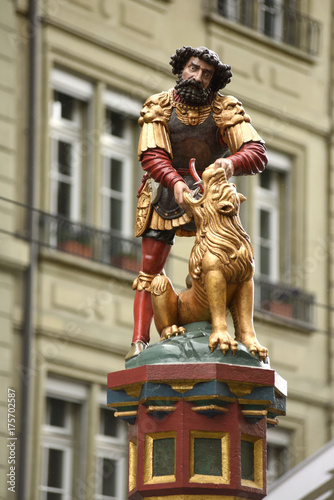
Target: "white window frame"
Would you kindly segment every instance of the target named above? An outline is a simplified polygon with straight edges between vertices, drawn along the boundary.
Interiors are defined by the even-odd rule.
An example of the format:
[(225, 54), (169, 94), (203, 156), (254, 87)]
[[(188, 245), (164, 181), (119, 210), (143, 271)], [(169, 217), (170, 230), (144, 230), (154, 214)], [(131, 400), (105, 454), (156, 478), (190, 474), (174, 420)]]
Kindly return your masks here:
[[(133, 149), (135, 145), (133, 142), (133, 135), (130, 123), (125, 121), (124, 124), (124, 137), (119, 137), (104, 132), (101, 137), (101, 151), (103, 159), (103, 184), (101, 188), (102, 201), (102, 227), (109, 232), (110, 228), (110, 198), (120, 199), (123, 203), (122, 214), (122, 224), (120, 232), (123, 237), (131, 237), (132, 233), (132, 222), (131, 218), (133, 199), (132, 201), (134, 171), (132, 173), (133, 157)], [(111, 90), (105, 90), (103, 97), (103, 101), (106, 109), (125, 115), (130, 119), (138, 119), (142, 107), (142, 103), (130, 97), (123, 95)], [(122, 162), (122, 166), (123, 170), (122, 175), (122, 192), (117, 192), (107, 187), (107, 162), (113, 158)]]
[[(82, 124), (78, 112), (73, 121), (67, 120), (59, 116), (53, 100), (50, 112), (51, 156), (52, 160), (51, 171), (50, 175), (51, 179), (51, 198), (50, 203), (51, 213), (57, 214), (57, 200), (58, 188), (54, 187), (63, 177), (67, 177), (66, 182), (69, 182), (72, 188), (72, 192), (70, 206), (70, 219), (74, 221), (78, 221), (80, 217), (80, 201), (82, 169), (81, 161), (82, 151)], [(77, 77), (57, 68), (54, 68), (51, 75), (51, 86), (52, 90), (61, 92), (73, 98), (84, 102), (88, 105), (93, 96), (93, 85), (89, 82), (83, 79)], [(74, 161), (73, 166), (73, 174), (69, 180), (68, 176), (62, 176), (55, 166), (55, 158), (56, 154), (54, 144), (58, 139), (72, 144)]]
[(269, 37), (278, 40), (282, 40), (283, 20), (283, 0), (275, 0), (275, 7), (271, 7), (277, 11), (277, 15), (274, 21), (274, 29), (273, 33), (265, 33), (265, 12), (270, 10), (270, 7), (265, 5), (265, 0), (260, 0), (259, 5), (259, 11), (258, 15), (259, 25), (259, 31)]
[[(255, 239), (254, 243), (256, 261), (259, 263), (256, 266), (256, 274), (261, 277), (260, 269), (261, 265), (260, 258), (261, 258), (260, 251), (262, 242), (260, 235), (260, 219), (261, 209), (268, 211), (271, 217), (270, 238), (267, 242), (270, 253), (269, 276), (265, 277), (274, 283), (279, 281), (280, 251), (280, 246), (279, 242), (280, 234), (280, 224), (281, 220), (280, 213), (280, 206), (285, 200), (280, 200), (279, 183), (278, 177), (272, 189), (265, 189), (260, 186), (260, 177), (258, 176), (255, 191)], [(268, 168), (274, 173), (289, 175), (291, 168), (291, 158), (284, 154), (272, 150), (268, 150)]]
[[(72, 500), (72, 485), (73, 479), (72, 475), (73, 467), (73, 445), (74, 447), (73, 435), (74, 423), (70, 414), (71, 409), (68, 405), (64, 428), (60, 427), (52, 426), (47, 423), (43, 425), (42, 448), (42, 455), (43, 459), (42, 464), (41, 484), (39, 488), (41, 494), (40, 496), (41, 500), (45, 500), (47, 496), (47, 492), (53, 492), (62, 494), (62, 500)], [(79, 404), (83, 406), (88, 397), (88, 387), (68, 381), (56, 379), (51, 377), (46, 380), (45, 393), (45, 398), (52, 398), (71, 403)], [(55, 449), (63, 451), (64, 455), (62, 476), (63, 478), (63, 484), (62, 488), (54, 488), (47, 486), (48, 474), (48, 449)], [(49, 421), (47, 413), (47, 421)]]
[[(72, 496), (72, 473), (73, 453), (71, 445), (67, 440), (57, 438), (55, 441), (51, 438), (46, 438), (43, 444), (43, 459), (42, 482), (40, 487), (41, 495), (41, 500), (46, 500), (48, 492), (60, 494), (62, 495), (62, 500), (71, 500)], [(62, 451), (64, 453), (64, 457), (62, 469), (63, 487), (61, 488), (56, 488), (46, 485), (48, 479), (49, 457), (49, 451), (50, 449)]]
[[(279, 447), (285, 450), (287, 459), (287, 461), (284, 465), (284, 469), (283, 473), (287, 472), (290, 467), (290, 450), (291, 446), (292, 438), (291, 432), (285, 429), (281, 428), (276, 428), (274, 429), (267, 429), (267, 446), (270, 445)], [(267, 473), (269, 477), (272, 469), (276, 468), (276, 464), (271, 464), (267, 460)], [(278, 478), (275, 478), (272, 482)]]
[[(51, 153), (52, 157), (51, 164), (51, 171), (50, 175), (52, 187), (51, 204), (51, 213), (56, 215), (58, 213), (57, 206), (59, 183), (63, 182), (70, 185), (71, 189), (70, 206), (70, 219), (74, 221), (78, 221), (80, 217), (80, 187), (81, 183), (80, 160), (80, 151), (81, 145), (77, 138), (70, 134), (66, 135), (63, 131), (54, 131), (52, 134), (52, 140)], [(73, 159), (71, 167), (72, 167), (72, 175), (61, 174), (58, 170), (57, 153), (57, 148), (56, 144), (61, 141), (70, 144), (72, 147), (72, 153)]]
[[(99, 427), (96, 439), (96, 452), (97, 482), (96, 486), (97, 490), (94, 496), (94, 500), (122, 500), (126, 497), (127, 491), (127, 461), (128, 445), (126, 427), (125, 422), (121, 421), (120, 422), (124, 423), (123, 430), (126, 432), (122, 433), (122, 425), (120, 428), (121, 431), (114, 437), (104, 435), (100, 433), (100, 413), (99, 416)], [(99, 473), (102, 469), (103, 459), (115, 460), (116, 464), (116, 497), (102, 495), (102, 475)], [(106, 409), (107, 394), (105, 390), (101, 390), (99, 399), (100, 409)]]

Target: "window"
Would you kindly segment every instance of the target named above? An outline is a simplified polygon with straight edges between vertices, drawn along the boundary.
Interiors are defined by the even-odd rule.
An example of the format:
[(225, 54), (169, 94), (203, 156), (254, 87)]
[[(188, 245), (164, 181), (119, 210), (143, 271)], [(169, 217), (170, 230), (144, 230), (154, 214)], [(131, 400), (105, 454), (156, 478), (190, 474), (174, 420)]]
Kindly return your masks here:
[[(97, 500), (122, 500), (126, 498), (127, 470), (127, 426), (125, 422), (115, 417), (113, 411), (105, 406), (101, 406), (99, 412), (99, 425), (98, 434), (96, 440), (96, 493), (94, 498)], [(100, 399), (101, 403), (106, 401), (106, 394), (102, 391)]]
[[(49, 174), (50, 186), (49, 209), (52, 216), (43, 218), (41, 225), (43, 237), (51, 247), (85, 257), (109, 263), (111, 257), (132, 253), (131, 240), (128, 244), (129, 252), (124, 248), (123, 239), (132, 239), (136, 188), (139, 183), (140, 170), (137, 158), (137, 147), (139, 135), (138, 119), (142, 103), (126, 95), (108, 89), (100, 82), (96, 84), (102, 92), (96, 92), (93, 83), (55, 68), (52, 73), (52, 97), (50, 109), (50, 169)], [(95, 227), (105, 229), (106, 234), (95, 231)], [(101, 100), (97, 101), (97, 96), (101, 96)], [(94, 119), (101, 116), (98, 122)]]
[(87, 137), (87, 124), (90, 101), (92, 97), (92, 85), (85, 81), (58, 70), (54, 70), (52, 77), (53, 89), (50, 127), (51, 139), (51, 190), (50, 205), (51, 213), (59, 215), (75, 221), (80, 220), (83, 216), (81, 201), (84, 189), (82, 180), (86, 178), (89, 158), (87, 154), (85, 137)]
[(269, 161), (267, 167), (261, 175), (257, 176), (256, 180), (257, 184), (255, 196), (256, 204), (255, 214), (256, 218), (256, 237), (254, 243), (255, 257), (258, 276), (270, 282), (276, 282), (280, 280), (280, 276), (286, 272), (289, 265), (290, 233), (289, 217), (290, 193), (289, 170), (290, 172), (291, 161), (289, 157), (269, 150), (268, 155)]
[(276, 428), (276, 429), (267, 429), (267, 484), (269, 485), (275, 481), (286, 472), (290, 469), (290, 458), (289, 449), (291, 442), (291, 436), (289, 432), (282, 429)]
[[(114, 417), (114, 412), (105, 405), (107, 393), (98, 386), (87, 387), (68, 380), (49, 377), (46, 384), (46, 401), (44, 423), (42, 431), (42, 465), (39, 500), (85, 500), (87, 496), (96, 500), (122, 500), (126, 499), (127, 475), (127, 423)], [(90, 425), (93, 420), (97, 426)]]
[(248, 0), (218, 0), (218, 10), (219, 14), (228, 19), (235, 22), (251, 27), (253, 26), (253, 12), (254, 10), (252, 2)]
[[(84, 386), (74, 386), (74, 384), (66, 384), (61, 381), (50, 379), (47, 385), (46, 409), (43, 430), (42, 471), (40, 491), (40, 500), (68, 500), (72, 498), (79, 498), (76, 488), (79, 478), (83, 477), (84, 471), (82, 436), (85, 435), (85, 429), (83, 424), (85, 391)], [(73, 398), (74, 393), (78, 398)], [(70, 392), (72, 396), (68, 397)], [(79, 400), (77, 395), (81, 396)]]
[(309, 54), (317, 54), (319, 50), (320, 30), (320, 23), (319, 23), (300, 11), (300, 4), (299, 0), (217, 0), (212, 2), (219, 15), (231, 21), (248, 27), (270, 38), (297, 48)]
[(112, 91), (106, 91), (104, 98), (105, 104), (105, 125), (102, 140), (103, 170), (102, 202), (103, 214), (102, 220), (103, 228), (127, 237), (131, 236), (132, 232), (133, 165), (137, 152), (137, 142), (138, 126), (137, 121), (141, 108), (141, 104), (133, 99), (118, 94)]
[(259, 20), (260, 30), (267, 36), (276, 39), (280, 39), (282, 32), (282, 0), (264, 0), (260, 5), (260, 16)]

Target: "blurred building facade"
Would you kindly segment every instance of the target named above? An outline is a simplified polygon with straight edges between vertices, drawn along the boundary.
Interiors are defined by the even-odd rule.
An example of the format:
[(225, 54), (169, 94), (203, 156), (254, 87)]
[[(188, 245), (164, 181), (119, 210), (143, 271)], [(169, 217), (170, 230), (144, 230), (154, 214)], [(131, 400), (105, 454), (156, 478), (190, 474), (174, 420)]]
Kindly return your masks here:
[[(168, 64), (170, 56), (182, 45), (208, 46), (232, 67), (234, 77), (225, 92), (239, 97), (268, 147), (269, 165), (263, 175), (234, 179), (247, 199), (241, 218), (252, 239), (256, 258), (255, 327), (260, 341), (269, 348), (271, 364), (289, 383), (288, 414), (268, 435), (268, 478), (271, 482), (320, 448), (334, 436), (334, 86), (334, 2), (330, 0), (257, 0), (1, 0), (0, 89), (0, 178), (1, 242), (0, 246), (1, 404), (2, 414), (0, 468), (0, 498), (11, 498), (7, 438), (14, 439), (16, 490), (20, 499), (126, 499), (126, 428), (114, 419), (106, 406), (106, 373), (123, 369), (132, 334), (132, 282), (139, 267), (141, 244), (132, 237), (137, 191), (142, 174), (136, 151), (139, 132), (137, 121), (142, 104), (149, 95), (171, 88), (175, 81)], [(179, 239), (166, 269), (178, 289), (183, 287), (191, 241)], [(15, 422), (5, 417), (15, 390)], [(152, 327), (152, 341), (159, 340)]]

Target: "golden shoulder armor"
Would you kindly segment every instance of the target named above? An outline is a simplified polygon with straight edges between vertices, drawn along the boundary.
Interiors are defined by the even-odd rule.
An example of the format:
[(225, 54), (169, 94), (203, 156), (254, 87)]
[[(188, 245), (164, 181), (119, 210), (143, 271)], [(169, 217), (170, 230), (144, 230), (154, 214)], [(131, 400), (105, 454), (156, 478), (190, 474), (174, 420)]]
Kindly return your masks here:
[(241, 102), (233, 96), (224, 96), (218, 93), (215, 98), (212, 104), (213, 113), (213, 117), (223, 139), (229, 148), (232, 154), (236, 152), (241, 148), (243, 144), (250, 142), (259, 142), (264, 143), (263, 140), (252, 126), (250, 117), (246, 114)]
[(142, 126), (146, 123), (158, 122), (162, 122), (168, 128), (168, 122), (171, 115), (172, 109), (172, 105), (170, 97), (170, 91), (168, 92), (163, 92), (154, 95), (148, 98), (145, 103), (140, 113), (140, 117), (138, 121), (139, 125)]
[(232, 96), (224, 96), (218, 93), (212, 105), (213, 112), (213, 116), (216, 124), (219, 128), (224, 128), (232, 126), (242, 122), (246, 122), (250, 123), (251, 121), (250, 117), (246, 114), (241, 102), (236, 98)]
[(142, 128), (138, 146), (138, 156), (140, 160), (142, 153), (148, 149), (158, 147), (164, 150), (172, 157), (172, 151), (169, 136), (169, 129), (168, 124), (172, 111), (172, 99), (171, 101), (172, 90), (170, 91), (156, 94), (147, 99), (141, 112), (141, 115), (138, 121), (139, 124)]

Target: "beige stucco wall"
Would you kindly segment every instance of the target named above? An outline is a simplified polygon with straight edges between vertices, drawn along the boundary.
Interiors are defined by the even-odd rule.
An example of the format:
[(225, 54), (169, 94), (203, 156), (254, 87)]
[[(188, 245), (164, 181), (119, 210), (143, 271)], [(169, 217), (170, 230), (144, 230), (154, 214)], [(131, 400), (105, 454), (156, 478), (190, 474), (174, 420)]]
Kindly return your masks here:
[[(93, 82), (95, 95), (100, 95), (104, 88), (113, 88), (143, 102), (148, 95), (173, 87), (174, 81), (168, 62), (177, 47), (184, 45), (206, 45), (217, 51), (223, 61), (231, 64), (234, 78), (226, 91), (241, 99), (255, 126), (270, 148), (293, 155), (292, 237), (292, 283), (315, 295), (316, 302), (333, 306), (334, 273), (333, 199), (334, 155), (332, 140), (333, 107), (329, 106), (329, 96), (334, 77), (330, 61), (332, 0), (323, 0), (320, 10), (311, 1), (311, 14), (322, 23), (320, 56), (314, 59), (263, 40), (229, 24), (203, 17), (202, 2), (183, 0), (72, 0), (40, 1), (41, 16), (39, 140), (38, 189), (37, 196), (39, 208), (48, 212), (50, 197), (48, 172), (50, 156), (47, 130), (49, 110), (51, 70), (55, 65)], [(39, 256), (36, 297), (33, 400), (31, 447), (31, 499), (35, 499), (39, 482), (41, 425), (43, 421), (45, 380), (49, 372), (93, 384), (93, 391), (106, 382), (106, 373), (124, 368), (123, 359), (131, 342), (133, 293), (131, 289), (132, 274), (44, 249)], [(288, 416), (280, 421), (282, 428), (294, 431), (292, 466), (317, 449), (333, 436), (334, 341), (332, 336), (330, 352), (327, 333), (334, 323), (326, 308), (317, 308), (315, 332), (304, 331), (259, 314), (255, 315), (255, 325), (260, 341), (269, 347), (272, 366), (289, 382)], [(4, 0), (1, 7), (0, 82), (0, 195), (25, 202), (27, 137), (26, 133), (28, 64), (27, 59), (28, 42), (26, 14), (28, 2)], [(0, 342), (2, 353), (0, 409), (3, 415), (6, 409), (7, 388), (14, 384), (19, 399), (23, 383), (17, 368), (21, 363), (23, 307), (23, 271), (28, 266), (28, 244), (2, 233), (0, 248)], [(11, 231), (16, 227), (20, 212), (0, 202), (1, 228)], [(252, 215), (254, 208), (252, 194), (253, 178), (242, 180), (248, 196), (246, 221), (249, 234), (253, 236)], [(186, 264), (175, 261), (167, 268), (178, 289), (187, 273)], [(6, 473), (7, 462), (5, 446), (7, 427), (3, 424), (1, 432), (0, 472)], [(179, 241), (172, 252), (187, 259), (191, 241)], [(93, 224), (100, 224), (101, 205), (97, 193), (94, 200)], [(6, 498), (6, 487), (1, 480), (0, 498)], [(97, 143), (95, 145), (96, 168), (100, 168)], [(95, 109), (96, 122), (103, 111)], [(329, 241), (332, 254), (330, 263), (328, 248)]]

